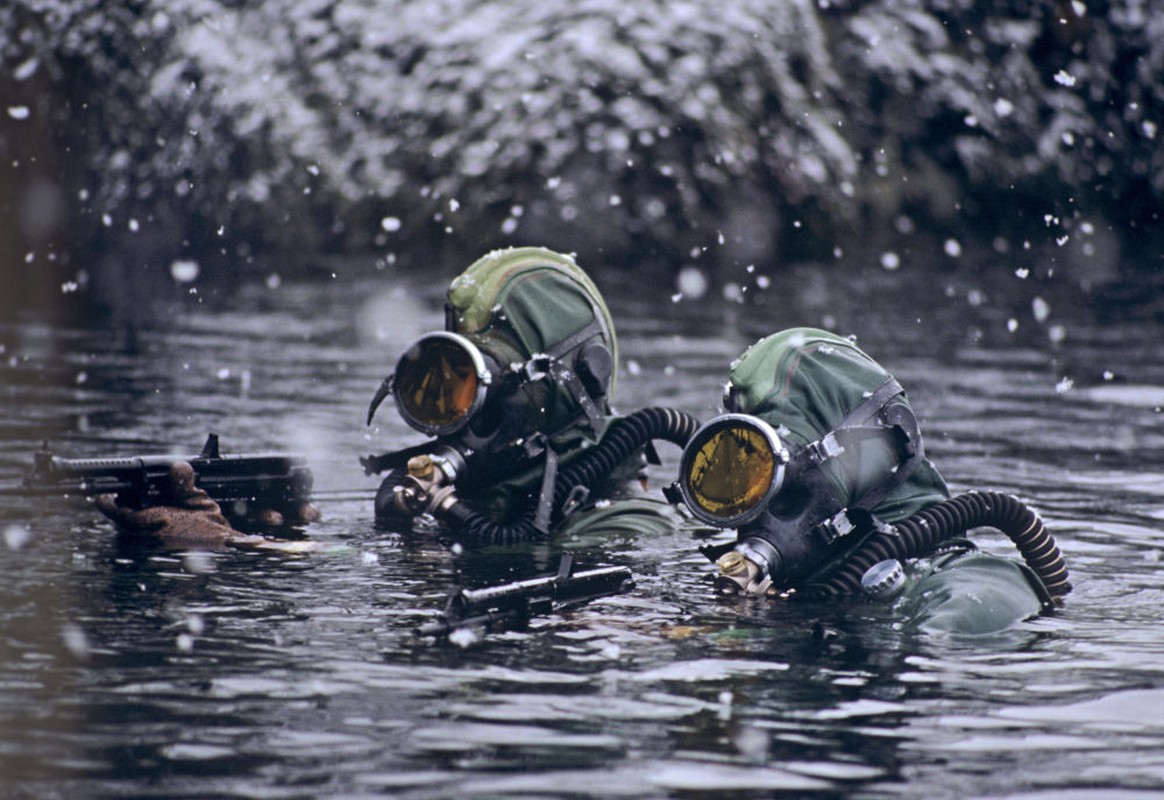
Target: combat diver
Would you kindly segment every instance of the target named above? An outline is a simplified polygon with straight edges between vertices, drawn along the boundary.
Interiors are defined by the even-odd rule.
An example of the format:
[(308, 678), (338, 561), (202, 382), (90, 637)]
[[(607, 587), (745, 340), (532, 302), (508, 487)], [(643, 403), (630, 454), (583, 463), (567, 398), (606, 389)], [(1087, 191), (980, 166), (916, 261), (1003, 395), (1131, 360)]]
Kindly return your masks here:
[[(953, 498), (937, 468), (926, 458), (917, 421), (901, 384), (849, 339), (816, 329), (800, 328), (775, 333), (755, 343), (732, 363), (723, 394), (723, 413), (700, 427), (683, 450), (675, 493), (703, 523), (737, 531), (736, 541), (703, 550), (719, 566), (715, 584), (723, 591), (833, 602), (845, 598), (891, 602), (906, 621), (934, 631), (971, 634), (998, 632), (1054, 606), (1071, 588), (1059, 550), (1037, 515), (1015, 497), (993, 492), (970, 492)], [(971, 528), (997, 527), (1014, 541), (1025, 561), (985, 554), (964, 536)]]
[[(618, 356), (613, 324), (598, 290), (571, 258), (537, 247), (488, 253), (451, 283), (447, 296), (444, 330), (424, 335), (405, 353), (370, 403), (368, 422), (388, 395), (409, 425), (434, 438), (398, 452), (362, 459), (369, 474), (386, 472), (375, 499), (376, 521), (387, 528), (435, 521), (449, 540), (470, 545), (507, 544), (564, 533), (637, 533), (674, 529), (676, 518), (642, 493), (643, 466), (655, 439), (684, 446), (677, 494), (698, 518), (716, 527), (737, 529), (736, 543), (707, 551), (719, 565), (718, 584), (722, 589), (814, 599), (898, 594), (908, 617), (938, 628), (968, 632), (998, 630), (1050, 607), (1070, 589), (1058, 549), (1036, 515), (1011, 496), (976, 492), (952, 498), (940, 474), (925, 457), (916, 419), (899, 384), (851, 342), (823, 331), (798, 329), (769, 336), (734, 362), (723, 401), (726, 413), (703, 426), (684, 412), (647, 407), (621, 418), (611, 414)], [(254, 547), (254, 538), (233, 530), (179, 473), (173, 506), (134, 513), (105, 498), (101, 507), (123, 527), (154, 533), (164, 538)], [(978, 526), (995, 526), (1015, 540), (1027, 564), (978, 553), (961, 535)]]
[[(515, 543), (565, 533), (602, 536), (618, 532), (639, 534), (673, 529), (680, 518), (667, 503), (646, 496), (646, 467), (656, 439), (683, 445), (699, 422), (681, 411), (647, 408), (620, 418), (613, 413), (612, 400), (617, 384), (618, 347), (614, 324), (599, 290), (572, 257), (534, 246), (495, 251), (482, 257), (451, 282), (446, 296), (444, 329), (423, 335), (404, 352), (369, 404), (367, 424), (389, 396), (408, 425), (431, 438), (404, 450), (360, 459), (368, 475), (384, 474), (374, 502), (376, 521), (382, 528), (436, 528), (446, 540), (470, 546)], [(97, 506), (123, 529), (181, 545), (263, 547), (270, 538), (235, 529), (194, 481), (189, 466), (180, 462), (174, 466), (170, 504), (141, 511), (120, 506), (112, 495), (100, 497)], [(304, 525), (319, 517), (310, 506), (291, 519), (267, 517), (265, 531)]]
[(468, 545), (509, 544), (568, 532), (576, 534), (644, 533), (673, 529), (679, 518), (663, 501), (646, 497), (647, 460), (656, 461), (653, 440), (684, 444), (699, 424), (692, 416), (670, 409), (644, 408), (620, 418), (610, 405), (617, 385), (618, 345), (613, 321), (599, 290), (572, 257), (541, 248), (527, 247), (495, 251), (479, 259), (452, 282), (447, 293), (444, 330), (425, 334), (405, 352), (373, 398), (368, 411), (369, 425), (381, 402), (391, 395), (402, 418), (414, 429), (436, 438), (404, 450), (362, 460), (367, 473), (386, 473), (374, 500), (377, 522), (390, 528), (422, 519), (442, 523), (450, 539)]

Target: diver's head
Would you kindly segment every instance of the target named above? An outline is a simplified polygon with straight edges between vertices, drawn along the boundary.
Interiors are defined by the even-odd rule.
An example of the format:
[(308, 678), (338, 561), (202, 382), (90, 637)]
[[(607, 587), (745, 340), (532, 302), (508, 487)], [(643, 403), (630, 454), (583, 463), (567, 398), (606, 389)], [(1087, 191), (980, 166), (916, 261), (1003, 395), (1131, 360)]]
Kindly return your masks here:
[(793, 445), (764, 419), (741, 413), (726, 413), (710, 421), (697, 431), (681, 456), (679, 485), (686, 505), (698, 519), (716, 527), (737, 529), (737, 547), (719, 560), (721, 579), (716, 583), (722, 591), (761, 592), (791, 588), (845, 551), (851, 524), (844, 505), (822, 467), (821, 450)]
[(795, 590), (841, 562), (875, 525), (874, 513), (892, 522), (946, 496), (945, 485), (932, 467), (914, 474), (924, 461), (920, 433), (900, 385), (848, 339), (812, 329), (793, 329), (761, 339), (733, 363), (724, 395), (724, 413), (708, 422), (693, 436), (681, 455), (679, 485), (684, 501), (698, 519), (718, 527), (738, 530), (735, 549), (721, 558), (720, 588), (759, 592)]
[(369, 407), (369, 422), (380, 402), (391, 392), (401, 416), (411, 427), (468, 451), (492, 453), (524, 445), (537, 434), (552, 439), (598, 439), (616, 382), (617, 344), (611, 316), (597, 288), (571, 257), (540, 248), (527, 247), (496, 251), (481, 258), (450, 283), (445, 310), (445, 330), (424, 335), (399, 358), (394, 374), (387, 379)]

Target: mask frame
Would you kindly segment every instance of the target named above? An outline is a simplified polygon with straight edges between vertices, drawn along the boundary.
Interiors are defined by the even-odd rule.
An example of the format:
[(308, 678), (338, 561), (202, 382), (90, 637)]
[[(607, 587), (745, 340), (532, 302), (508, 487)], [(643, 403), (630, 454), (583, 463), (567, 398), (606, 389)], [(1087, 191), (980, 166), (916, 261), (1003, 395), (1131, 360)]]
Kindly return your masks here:
[[(382, 401), (391, 393), (401, 418), (412, 428), (430, 436), (445, 436), (464, 429), (484, 405), (490, 387), (494, 382), (494, 373), (480, 349), (465, 336), (447, 331), (434, 331), (422, 335), (399, 359), (395, 370), (383, 381), (369, 405), (367, 420), (369, 424)], [(437, 377), (432, 365), (421, 367), (414, 380), (411, 374), (414, 370), (409, 361), (420, 365), (426, 349), (433, 351), (428, 357), (440, 357), (440, 349), (460, 357), (462, 361), (459, 366), (468, 385), (466, 389), (470, 396), (457, 398), (457, 404), (462, 407), (453, 413), (421, 415), (419, 402), (410, 402), (403, 394), (409, 390), (404, 385), (411, 384), (413, 393), (431, 391), (446, 392), (450, 389), (439, 384), (430, 388), (424, 384), (427, 377)]]
[[(715, 527), (736, 528), (746, 525), (760, 516), (783, 487), (790, 458), (789, 450), (772, 426), (758, 417), (737, 413), (719, 415), (698, 429), (681, 454), (678, 483), (683, 502), (697, 519)], [(742, 488), (746, 506), (727, 495)], [(710, 481), (712, 485), (703, 486), (704, 481)], [(749, 469), (760, 474), (747, 474)]]
[[(605, 427), (605, 405), (614, 365), (610, 350), (597, 338), (603, 328), (592, 322), (546, 352), (535, 353), (525, 360), (512, 360), (516, 353), (486, 351), (487, 344), (478, 345), (473, 336), (444, 331), (424, 333), (400, 358), (395, 371), (383, 380), (369, 405), (366, 424), (370, 424), (383, 400), (391, 394), (400, 415), (410, 427), (441, 440), (455, 442), (470, 450), (490, 452), (555, 436), (579, 420), (598, 437)], [(541, 426), (529, 427), (528, 408), (544, 407), (547, 400), (529, 392), (540, 384), (562, 387), (577, 406), (575, 416), (551, 427)], [(445, 373), (460, 373), (470, 396), (456, 397), (454, 388), (442, 392), (439, 371), (433, 366), (414, 368), (425, 360), (425, 349), (430, 348), (429, 361), (446, 356)], [(409, 395), (426, 391), (433, 393), (427, 404), (456, 407), (456, 414), (446, 415), (421, 413), (422, 401), (409, 402)], [(428, 388), (424, 382), (435, 377), (438, 383)]]

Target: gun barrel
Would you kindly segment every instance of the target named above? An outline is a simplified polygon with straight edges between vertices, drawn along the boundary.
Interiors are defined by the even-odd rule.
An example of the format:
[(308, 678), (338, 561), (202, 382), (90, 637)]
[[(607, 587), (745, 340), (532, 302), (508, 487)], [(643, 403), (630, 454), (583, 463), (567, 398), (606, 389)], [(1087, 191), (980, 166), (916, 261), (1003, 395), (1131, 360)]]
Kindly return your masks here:
[(517, 581), (508, 584), (478, 589), (463, 589), (454, 595), (450, 603), (450, 611), (461, 616), (469, 616), (488, 609), (509, 609), (523, 607), (536, 598), (546, 598), (555, 606), (626, 592), (633, 588), (632, 572), (626, 567), (605, 567), (576, 572), (567, 577), (549, 576)]
[(310, 503), (313, 478), (304, 458), (298, 454), (264, 453), (219, 455), (216, 437), (212, 434), (201, 454), (142, 455), (127, 457), (66, 459), (43, 451), (36, 454), (33, 466), (22, 482), (23, 493), (69, 495), (119, 494), (121, 502), (140, 507), (166, 503), (170, 468), (177, 461), (187, 461), (194, 468), (196, 484), (222, 506), (224, 513), (241, 517), (267, 507), (293, 516), (303, 504)]
[(581, 604), (600, 597), (629, 592), (634, 588), (633, 576), (629, 568), (620, 566), (599, 568), (572, 572), (573, 554), (564, 554), (557, 574), (529, 579), (478, 589), (459, 589), (450, 597), (444, 612), (438, 620), (420, 626), (415, 632), (422, 636), (445, 636), (456, 629), (479, 628), (487, 632), (503, 627), (511, 627), (525, 623), (533, 616), (547, 614), (564, 607)]
[(446, 616), (419, 626), (415, 632), (417, 636), (441, 637), (446, 636), (456, 630), (477, 628), (487, 633), (511, 627), (519, 623), (527, 620), (530, 615), (521, 613), (517, 608), (508, 610), (487, 612), (473, 617), (460, 619), (450, 619)]
[(169, 455), (99, 458), (66, 459), (41, 452), (36, 454), (33, 468), (23, 478), (22, 485), (29, 494), (79, 494), (87, 496), (109, 493), (132, 493), (142, 500), (150, 494), (151, 477), (160, 479), (176, 460), (194, 460), (198, 456)]

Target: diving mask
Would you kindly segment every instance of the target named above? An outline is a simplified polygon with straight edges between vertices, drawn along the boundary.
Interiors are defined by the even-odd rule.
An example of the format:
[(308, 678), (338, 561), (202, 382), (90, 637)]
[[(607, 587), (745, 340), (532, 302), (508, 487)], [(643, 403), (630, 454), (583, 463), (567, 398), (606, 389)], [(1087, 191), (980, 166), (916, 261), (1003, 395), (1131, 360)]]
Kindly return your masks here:
[[(447, 435), (463, 428), (484, 404), (493, 376), (480, 349), (464, 336), (444, 331), (425, 334), (400, 357), (390, 387), (401, 416), (411, 427), (428, 435)], [(379, 394), (373, 404), (378, 404), (384, 397)], [(374, 407), (370, 410), (369, 419), (374, 411)]]
[(695, 517), (715, 527), (732, 528), (745, 525), (760, 515), (784, 484), (786, 466), (790, 460), (789, 451), (771, 425), (759, 418), (743, 414), (724, 414), (702, 426), (687, 445), (681, 457), (679, 487), (684, 501)]
[(763, 418), (742, 413), (726, 413), (708, 422), (695, 433), (680, 458), (679, 493), (696, 519), (718, 528), (736, 528), (739, 536), (734, 544), (701, 549), (721, 567), (717, 587), (763, 594), (795, 588), (837, 562), (877, 524), (870, 512), (909, 477), (923, 457), (916, 419), (907, 405), (890, 401), (901, 391), (895, 380), (887, 380), (832, 430), (803, 445), (791, 445)]

